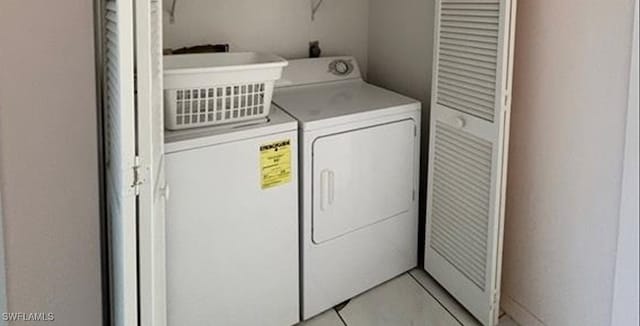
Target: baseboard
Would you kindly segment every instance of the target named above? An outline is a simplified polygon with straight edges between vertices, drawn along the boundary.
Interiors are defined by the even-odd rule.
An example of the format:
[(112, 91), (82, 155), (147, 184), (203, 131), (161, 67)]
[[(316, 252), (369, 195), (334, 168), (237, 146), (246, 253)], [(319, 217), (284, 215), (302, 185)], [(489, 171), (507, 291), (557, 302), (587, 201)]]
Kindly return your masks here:
[(508, 296), (503, 294), (501, 297), (501, 308), (516, 322), (521, 326), (546, 326), (543, 322), (530, 312), (521, 305)]

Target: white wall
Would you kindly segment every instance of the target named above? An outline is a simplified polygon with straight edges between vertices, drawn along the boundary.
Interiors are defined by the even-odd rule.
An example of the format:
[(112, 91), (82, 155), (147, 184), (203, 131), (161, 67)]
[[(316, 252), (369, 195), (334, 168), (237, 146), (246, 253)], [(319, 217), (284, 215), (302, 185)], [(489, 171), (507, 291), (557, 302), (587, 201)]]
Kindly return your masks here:
[(626, 139), (623, 182), (619, 230), (614, 297), (612, 313), (612, 325), (640, 325), (639, 304), (639, 265), (640, 247), (639, 240), (640, 218), (639, 201), (639, 159), (640, 138), (639, 129), (639, 94), (638, 21), (638, 1), (636, 0), (636, 13), (634, 27), (632, 64), (629, 91), (629, 103), (627, 117)]
[(55, 312), (55, 321), (46, 325), (74, 326), (101, 325), (102, 316), (99, 233), (98, 159), (94, 64), (93, 12), (92, 1), (75, 0), (42, 1), (36, 0), (1, 0), (0, 5), (0, 118), (0, 190), (2, 194), (8, 306), (9, 312)]
[(434, 0), (370, 0), (369, 33), (369, 81), (373, 83), (407, 95), (422, 101), (425, 109), (429, 109), (431, 88), (431, 77), (433, 46), (434, 14)]
[[(315, 21), (311, 21), (310, 0), (177, 0), (175, 24), (169, 24), (168, 14), (165, 14), (164, 29), (164, 48), (176, 48), (201, 44), (222, 43), (231, 43), (231, 51), (248, 50), (276, 53), (286, 58), (303, 58), (308, 56), (308, 46), (310, 41), (319, 40), (324, 56), (333, 55), (355, 55), (363, 71), (366, 72), (367, 62), (368, 22), (369, 0), (325, 0), (317, 13)], [(165, 12), (171, 7), (172, 0), (164, 0)]]
[(503, 295), (506, 310), (526, 325), (541, 323), (548, 325), (609, 325), (611, 313), (623, 153), (625, 133), (634, 0), (603, 1), (599, 0), (520, 0), (518, 6), (511, 147), (506, 220)]
[[(368, 81), (379, 86), (387, 88), (416, 99), (422, 101), (422, 148), (421, 171), (421, 190), (426, 187), (426, 166), (428, 150), (429, 121), (433, 46), (434, 16), (435, 0), (370, 0), (369, 33), (369, 43), (368, 48), (369, 54)], [(425, 207), (422, 202), (420, 216), (424, 216)]]

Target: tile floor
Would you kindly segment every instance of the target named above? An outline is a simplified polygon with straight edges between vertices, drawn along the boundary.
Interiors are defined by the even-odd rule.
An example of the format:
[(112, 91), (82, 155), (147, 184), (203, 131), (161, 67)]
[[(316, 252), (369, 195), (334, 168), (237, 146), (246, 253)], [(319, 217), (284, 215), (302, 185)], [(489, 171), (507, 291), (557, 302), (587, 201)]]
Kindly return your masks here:
[[(332, 309), (308, 321), (302, 323), (297, 326), (437, 326), (448, 326), (452, 325), (473, 326), (480, 324), (465, 310), (443, 289), (429, 276), (423, 270), (413, 270), (373, 289), (353, 299), (345, 306), (339, 310)], [(500, 320), (499, 326), (519, 326), (505, 314)]]

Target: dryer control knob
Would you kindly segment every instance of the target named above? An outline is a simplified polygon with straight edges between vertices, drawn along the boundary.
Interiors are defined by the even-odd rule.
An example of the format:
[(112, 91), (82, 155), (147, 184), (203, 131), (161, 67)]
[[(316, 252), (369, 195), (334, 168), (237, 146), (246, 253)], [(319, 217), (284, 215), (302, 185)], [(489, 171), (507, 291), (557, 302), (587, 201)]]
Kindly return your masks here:
[(340, 76), (344, 76), (348, 75), (354, 70), (354, 66), (353, 64), (350, 60), (346, 60), (338, 59), (339, 60), (332, 61), (329, 66), (329, 72), (333, 73), (335, 75)]

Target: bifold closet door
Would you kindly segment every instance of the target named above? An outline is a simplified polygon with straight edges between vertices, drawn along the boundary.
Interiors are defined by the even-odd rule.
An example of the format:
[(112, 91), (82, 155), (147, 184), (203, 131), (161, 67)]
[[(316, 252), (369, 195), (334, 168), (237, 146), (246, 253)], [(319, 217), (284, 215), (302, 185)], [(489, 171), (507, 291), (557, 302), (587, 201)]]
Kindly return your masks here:
[(111, 283), (111, 300), (113, 324), (119, 326), (138, 325), (137, 274), (137, 194), (134, 186), (136, 158), (136, 120), (134, 90), (134, 49), (133, 2), (124, 0), (111, 0), (103, 2), (102, 38), (103, 52), (102, 60), (105, 155), (107, 206), (107, 220), (109, 228)]
[(104, 129), (106, 156), (107, 217), (109, 227), (112, 315), (114, 325), (121, 326), (139, 325), (150, 326), (166, 325), (165, 235), (164, 226), (165, 199), (168, 195), (164, 174), (163, 126), (162, 45), (162, 0), (107, 0), (102, 2), (102, 41)]
[(136, 67), (136, 97), (138, 137), (138, 163), (140, 176), (139, 185), (139, 222), (138, 226), (139, 248), (139, 318), (141, 326), (166, 326), (166, 257), (165, 208), (166, 200), (169, 195), (169, 188), (165, 181), (164, 158), (163, 60), (162, 29), (162, 0), (134, 0), (134, 13), (136, 41), (135, 47)]
[(431, 111), (425, 254), (425, 269), (484, 325), (494, 325), (498, 322), (504, 212), (504, 197), (507, 160), (515, 9), (515, 0), (436, 0), (436, 17), (432, 100)]

